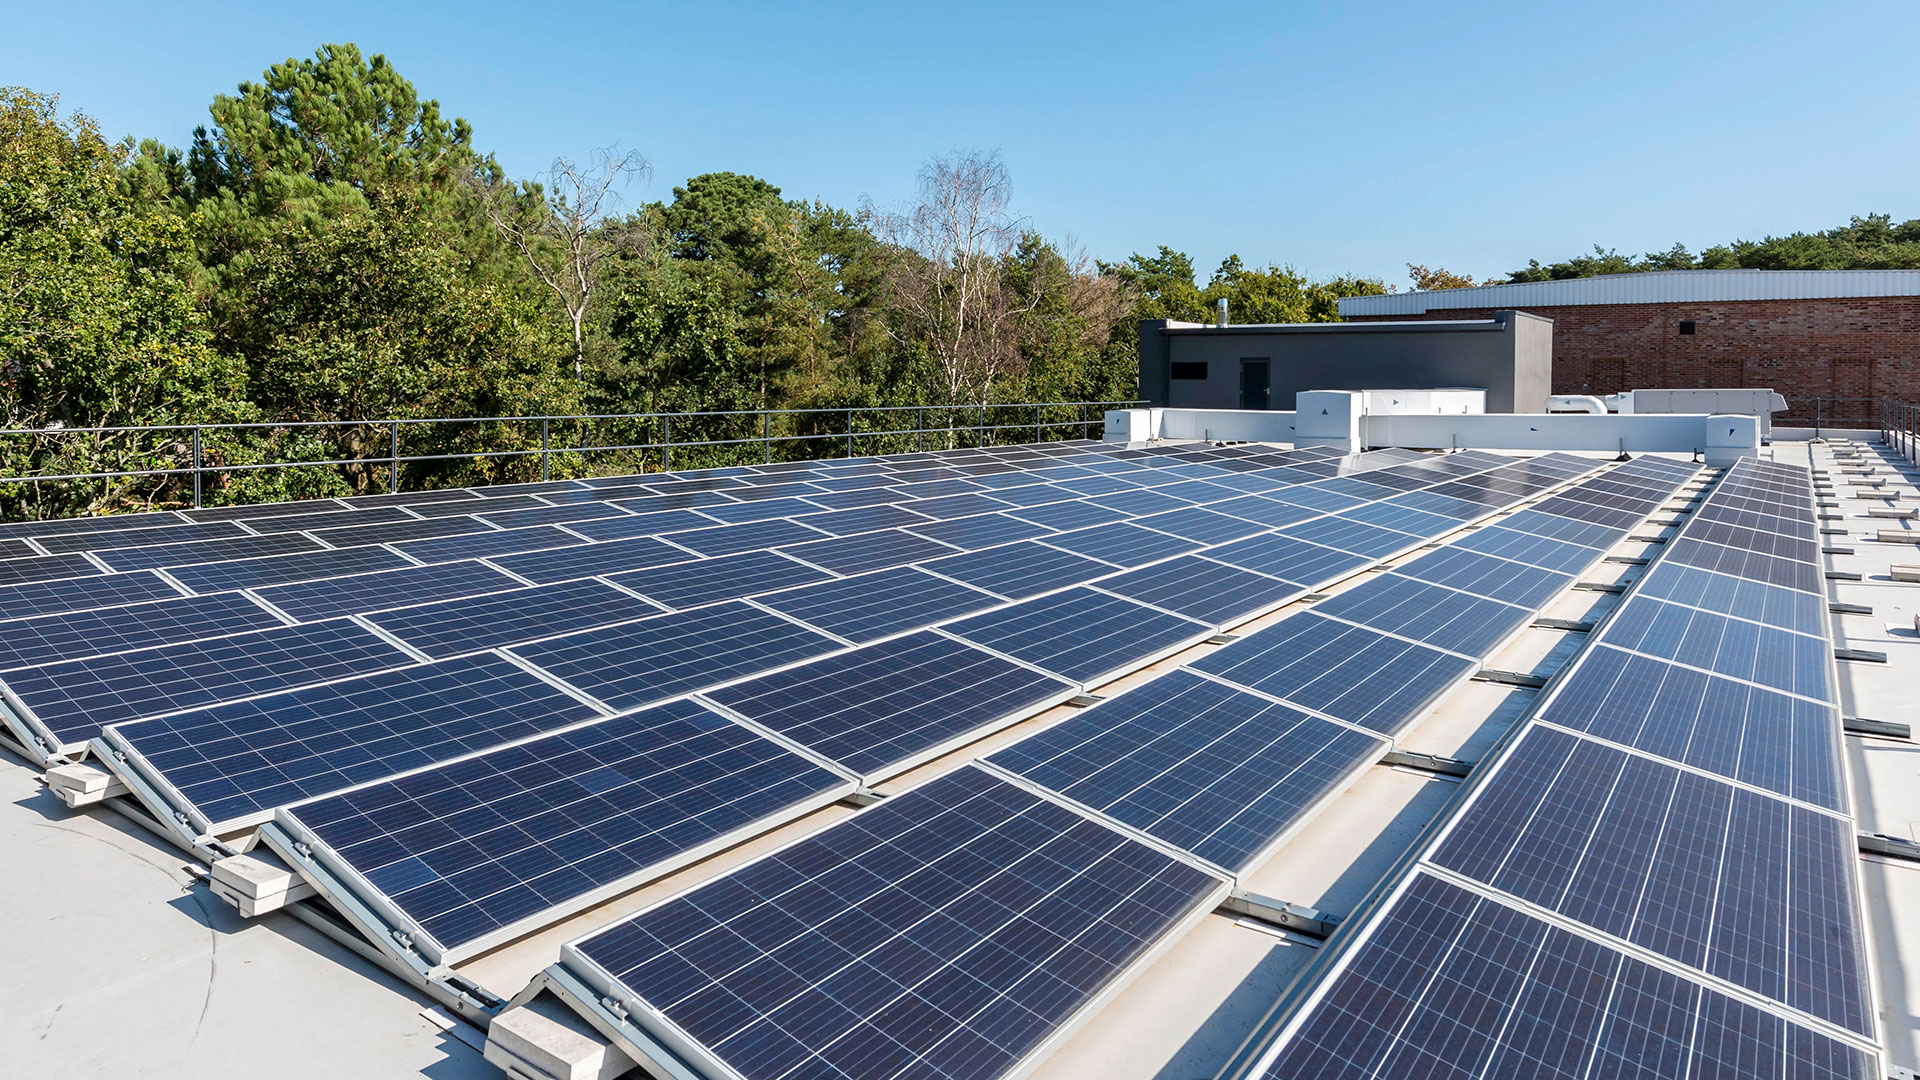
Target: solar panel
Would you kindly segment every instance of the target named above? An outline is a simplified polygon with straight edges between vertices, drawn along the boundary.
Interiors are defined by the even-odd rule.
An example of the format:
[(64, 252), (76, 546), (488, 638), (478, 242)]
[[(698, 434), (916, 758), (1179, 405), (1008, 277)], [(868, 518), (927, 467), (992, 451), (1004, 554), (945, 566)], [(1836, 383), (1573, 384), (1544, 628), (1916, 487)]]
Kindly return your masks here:
[(1091, 504), (1120, 512), (1132, 517), (1140, 517), (1183, 509), (1194, 504), (1197, 500), (1178, 498), (1164, 494), (1161, 490), (1133, 489), (1122, 492), (1092, 497), (1087, 500)]
[(1055, 482), (1057, 487), (1079, 496), (1091, 496), (1106, 495), (1122, 492), (1136, 492), (1141, 490), (1140, 485), (1109, 473), (1103, 473), (1090, 476), (1067, 479)]
[(1489, 655), (1495, 646), (1530, 620), (1533, 608), (1507, 604), (1395, 573), (1376, 576), (1358, 587), (1319, 603), (1313, 610), (1323, 616), (1340, 619), (1412, 639), (1469, 656), (1482, 657)]
[(350, 508), (335, 500), (323, 497), (277, 502), (204, 507), (178, 511), (179, 516), (195, 522), (261, 519), (269, 519), (300, 514), (335, 512), (345, 512)]
[[(1534, 728), (1451, 827), (1431, 860), (1543, 907), (1869, 1037), (1871, 1001), (1863, 963), (1864, 945), (1850, 898), (1855, 842), (1845, 821), (1549, 729)], [(1805, 922), (1808, 933), (1789, 933), (1790, 925)]]
[(439, 518), (378, 524), (337, 527), (311, 530), (309, 534), (334, 547), (345, 547), (376, 544), (489, 531), (494, 527), (470, 516), (450, 516)]
[(948, 544), (959, 549), (972, 551), (1020, 540), (1050, 535), (1054, 530), (1001, 513), (991, 513), (910, 526), (907, 531)]
[(392, 505), (414, 506), (441, 503), (475, 503), (475, 509), (482, 508), (480, 497), (470, 489), (448, 489), (390, 493), (380, 493), (343, 497), (335, 500), (350, 506), (361, 507)]
[(1825, 599), (1814, 594), (1715, 573), (1675, 563), (1663, 563), (1656, 566), (1636, 587), (1639, 594), (1760, 622), (1801, 633), (1824, 637), (1827, 632), (1828, 614)]
[(1035, 541), (1023, 541), (991, 549), (932, 560), (922, 564), (925, 569), (1010, 599), (1023, 599), (1051, 589), (1086, 581), (1113, 572), (1113, 566), (1049, 547)]
[[(795, 497), (744, 502), (734, 505), (717, 505), (702, 507), (702, 513), (725, 523), (735, 524), (819, 513), (824, 507), (807, 499)], [(747, 488), (742, 491), (751, 491), (755, 489)]]
[(1432, 490), (1417, 490), (1396, 497), (1391, 501), (1391, 505), (1404, 506), (1434, 514), (1459, 522), (1467, 521), (1483, 516), (1487, 510), (1481, 504), (1462, 499), (1453, 498)]
[(1359, 1080), (1371, 1077), (1673, 1077), (1764, 1076), (1795, 1080), (1870, 1080), (1875, 1074), (1871, 1054), (1425, 874), (1416, 875), (1365, 942), (1352, 951), (1295, 1029), (1256, 1064), (1258, 1075), (1274, 1080)]
[(946, 625), (949, 633), (1082, 684), (1091, 686), (1211, 635), (1209, 625), (1155, 610), (1131, 601), (1079, 586), (1029, 599)]
[[(323, 545), (304, 534), (290, 533), (261, 536), (245, 536), (172, 544), (158, 544), (141, 547), (94, 551), (91, 556), (118, 572), (177, 566), (216, 560), (229, 560), (317, 550)], [(374, 525), (363, 527), (378, 529), (390, 526)]]
[(1671, 544), (1662, 560), (1825, 596), (1825, 585), (1820, 568), (1812, 563), (1776, 557), (1710, 543), (1679, 543)]
[(1142, 527), (1128, 522), (1118, 522), (1069, 532), (1049, 535), (1043, 541), (1046, 545), (1123, 567), (1137, 566), (1201, 547), (1200, 543)]
[(1054, 529), (1064, 531), (1124, 520), (1130, 516), (1126, 513), (1082, 501), (1050, 502), (1037, 505), (1017, 507), (1006, 512), (1010, 515)]
[(36, 543), (49, 554), (63, 554), (97, 549), (118, 548), (225, 538), (252, 535), (240, 526), (230, 523), (184, 524), (175, 521), (163, 526), (102, 532), (82, 531), (36, 537)]
[(1246, 871), (1367, 762), (1387, 749), (1386, 740), (1304, 714), (1229, 686), (1180, 670), (1075, 714), (1071, 719), (990, 755), (989, 762), (1232, 872)]
[(834, 579), (758, 596), (756, 602), (851, 642), (862, 643), (910, 629), (931, 625), (1000, 604), (1002, 598), (910, 567), (898, 567), (846, 578)]
[(805, 515), (794, 520), (811, 527), (826, 535), (842, 536), (891, 528), (930, 524), (933, 519), (896, 504), (878, 504), (873, 506), (855, 507)]
[(159, 779), (183, 801), (180, 807), (202, 831), (223, 832), (263, 818), (275, 807), (595, 718), (601, 713), (495, 653), (412, 666), (116, 726), (109, 741), (139, 759), (141, 770)]
[(284, 810), (280, 820), (316, 849), (317, 857), (347, 866), (403, 917), (411, 936), (439, 963), (558, 917), (601, 894), (655, 878), (697, 855), (852, 788), (852, 782), (690, 701), (679, 701), (489, 751)]
[(635, 514), (643, 514), (719, 506), (728, 507), (740, 505), (717, 491), (707, 492), (688, 492), (673, 494), (624, 497), (611, 500), (611, 504)]
[(577, 545), (586, 542), (567, 530), (551, 525), (535, 526), (402, 542), (392, 545), (393, 549), (424, 563), (440, 563), (513, 554), (524, 552)]
[(88, 610), (0, 621), (0, 670), (45, 664), (107, 653), (285, 625), (270, 613), (237, 593), (200, 597), (174, 597), (103, 610)]
[(874, 783), (970, 740), (1065, 700), (1078, 691), (1077, 685), (1054, 678), (931, 631), (919, 631), (805, 663), (708, 692), (706, 696), (756, 724), (804, 746)]
[[(266, 534), (291, 532), (335, 525), (354, 524), (367, 524), (418, 519), (411, 513), (402, 507), (382, 507), (354, 509), (332, 504), (330, 509), (305, 509), (295, 512), (246, 519), (247, 527), (257, 533)], [(318, 503), (319, 508), (330, 504)]]
[(819, 539), (828, 534), (804, 524), (784, 518), (736, 524), (721, 525), (674, 533), (668, 538), (671, 543), (704, 556), (722, 556), (747, 551), (759, 551), (779, 545), (797, 543)]
[(1224, 881), (975, 768), (965, 768), (907, 792), (565, 947), (562, 961), (628, 1007), (635, 1020), (672, 1024), (707, 1073), (762, 1080), (798, 1074), (874, 1077), (904, 1075), (984, 1080), (1016, 1072), (1043, 1054), (1052, 1035), (1143, 963), (1224, 893)]
[(655, 511), (567, 524), (565, 531), (596, 541), (623, 539), (639, 536), (654, 536), (714, 526), (720, 523), (695, 511), (682, 509)]
[(1515, 561), (1562, 573), (1576, 573), (1595, 563), (1601, 555), (1599, 549), (1514, 530), (1496, 525), (1480, 529), (1450, 543), (1449, 550), (1481, 553), (1486, 555)]
[(820, 508), (833, 509), (849, 509), (867, 507), (907, 501), (909, 497), (895, 489), (886, 487), (838, 490), (809, 496), (805, 502), (815, 505), (816, 513)]
[(1372, 563), (1367, 557), (1296, 539), (1285, 534), (1265, 534), (1210, 549), (1205, 553), (1212, 560), (1312, 587), (1327, 582)]
[(8, 692), (64, 746), (91, 739), (106, 725), (150, 715), (411, 663), (407, 654), (359, 626), (340, 620), (269, 629), (195, 642), (186, 642), (12, 671), (3, 678)]
[(1602, 643), (1567, 678), (1542, 711), (1547, 721), (1841, 812), (1847, 811), (1836, 724), (1832, 707), (1611, 648)]
[(481, 520), (505, 529), (545, 524), (557, 524), (627, 516), (627, 511), (620, 507), (603, 502), (587, 502), (560, 506), (540, 506), (480, 513), (474, 515)]
[(1097, 588), (1180, 614), (1217, 627), (1237, 622), (1302, 596), (1306, 590), (1301, 586), (1212, 561), (1197, 555), (1182, 555), (1097, 581)]
[(198, 594), (411, 566), (416, 564), (395, 552), (379, 546), (315, 551), (286, 555), (167, 567), (167, 575)]
[(1342, 517), (1325, 517), (1287, 528), (1287, 535), (1300, 540), (1348, 551), (1371, 560), (1378, 560), (1418, 545), (1424, 537), (1396, 531)]
[(760, 501), (784, 500), (818, 492), (822, 490), (802, 481), (791, 481), (732, 487), (723, 492), (729, 499), (744, 503)]
[(1423, 555), (1401, 566), (1387, 576), (1391, 578), (1409, 578), (1445, 586), (1482, 598), (1517, 605), (1530, 611), (1538, 609), (1574, 582), (1574, 576), (1478, 553), (1449, 547)]
[(1541, 512), (1535, 509), (1524, 509), (1501, 519), (1498, 526), (1529, 535), (1548, 538), (1591, 548), (1602, 549), (1613, 545), (1627, 526), (1617, 527), (1580, 521)]
[(1427, 708), (1445, 690), (1476, 667), (1475, 661), (1304, 611), (1189, 663), (1188, 667), (1344, 721), (1388, 734), (1396, 733)]
[(696, 557), (684, 549), (652, 537), (636, 537), (626, 539), (497, 557), (489, 560), (495, 565), (531, 582), (542, 584), (690, 561)]
[(1318, 511), (1255, 495), (1247, 495), (1208, 505), (1207, 510), (1214, 513), (1223, 514), (1249, 521), (1271, 528), (1277, 528), (1290, 525), (1318, 515)]
[(0, 586), (39, 581), (48, 581), (102, 573), (101, 568), (82, 554), (75, 553), (62, 555), (15, 558), (0, 560)]
[(114, 533), (132, 529), (151, 528), (169, 524), (184, 524), (188, 520), (172, 512), (142, 512), (124, 514), (10, 522), (0, 522), (0, 537), (40, 537), (88, 532)]
[(936, 558), (955, 550), (950, 546), (900, 530), (883, 530), (875, 532), (815, 541), (782, 547), (782, 552), (837, 574), (852, 574)]
[(828, 573), (769, 551), (751, 551), (712, 559), (687, 562), (613, 575), (608, 579), (671, 609), (686, 609), (828, 579)]
[(1606, 627), (1605, 640), (1611, 644), (1824, 701), (1832, 701), (1828, 673), (1831, 646), (1825, 638), (1809, 636), (1644, 597), (1636, 597), (1622, 607)]
[(1459, 527), (1459, 521), (1453, 518), (1431, 513), (1400, 504), (1396, 501), (1353, 508), (1339, 514), (1341, 518), (1364, 522), (1378, 527), (1430, 538), (1440, 536)]
[(0, 586), (0, 611), (16, 616), (42, 615), (109, 607), (180, 596), (180, 592), (157, 575), (144, 571), (130, 574), (101, 575), (52, 581), (30, 582)]
[(510, 648), (512, 653), (616, 709), (633, 708), (765, 671), (840, 648), (833, 640), (773, 614), (737, 601), (569, 634)]
[(1266, 531), (1266, 527), (1259, 523), (1196, 506), (1136, 519), (1136, 524), (1208, 545), (1221, 544)]
[(600, 580), (587, 579), (521, 588), (378, 612), (367, 617), (367, 621), (431, 658), (443, 658), (658, 614), (660, 608)]
[(257, 595), (298, 622), (312, 622), (385, 608), (514, 588), (520, 582), (480, 562), (459, 562), (412, 567), (274, 586), (257, 590)]

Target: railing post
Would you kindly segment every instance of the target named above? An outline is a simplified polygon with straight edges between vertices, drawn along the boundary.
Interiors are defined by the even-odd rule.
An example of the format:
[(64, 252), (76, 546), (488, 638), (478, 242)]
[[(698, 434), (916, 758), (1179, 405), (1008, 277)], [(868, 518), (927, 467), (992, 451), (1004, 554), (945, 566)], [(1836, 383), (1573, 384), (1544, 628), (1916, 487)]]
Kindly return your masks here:
[(400, 423), (396, 420), (391, 422), (390, 463), (390, 493), (397, 493), (398, 489), (400, 464), (399, 439)]
[(1090, 440), (1090, 426), (1088, 416), (1088, 408), (1087, 404), (1083, 402), (1080, 407), (1081, 414), (1082, 434), (1083, 441)]
[(765, 452), (765, 463), (771, 464), (771, 448), (770, 425), (771, 412), (763, 410), (762, 414), (763, 420), (763, 444)]
[(543, 417), (541, 422), (542, 450), (541, 462), (542, 468), (542, 482), (550, 480), (550, 451), (549, 426), (550, 422), (548, 418)]
[(201, 508), (202, 502), (202, 430), (197, 424), (192, 432), (193, 505), (195, 509)]
[(663, 414), (663, 471), (672, 472), (671, 451), (671, 414)]
[(924, 414), (926, 409), (922, 406), (916, 408), (916, 424), (917, 448), (918, 452), (924, 452), (925, 421)]
[(846, 457), (850, 459), (853, 457), (853, 440), (854, 426), (853, 409), (847, 409)]

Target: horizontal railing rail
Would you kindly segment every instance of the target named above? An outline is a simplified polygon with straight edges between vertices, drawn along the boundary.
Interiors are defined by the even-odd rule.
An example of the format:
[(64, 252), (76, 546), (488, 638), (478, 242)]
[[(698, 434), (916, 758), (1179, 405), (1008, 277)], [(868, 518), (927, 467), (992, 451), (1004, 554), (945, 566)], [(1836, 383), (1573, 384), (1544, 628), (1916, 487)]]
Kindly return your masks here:
[[(202, 507), (210, 478), (224, 483), (234, 476), (307, 469), (356, 470), (360, 484), (370, 488), (380, 472), (387, 492), (399, 492), (408, 466), (539, 459), (538, 480), (552, 480), (556, 460), (587, 471), (590, 456), (639, 455), (624, 462), (634, 472), (674, 469), (676, 454), (759, 447), (758, 454), (731, 454), (730, 465), (751, 457), (772, 464), (777, 450), (810, 443), (806, 457), (821, 457), (828, 446), (850, 458), (863, 448), (893, 452), (927, 449), (930, 435), (948, 445), (993, 445), (1011, 431), (1039, 440), (1104, 433), (1105, 410), (1143, 405), (1138, 399), (1121, 401), (989, 403), (962, 405), (893, 405), (678, 412), (522, 415), (491, 417), (406, 417), (356, 421), (312, 420), (161, 425), (0, 429), (0, 458), (39, 455), (62, 463), (61, 444), (92, 439), (95, 460), (108, 456), (123, 467), (68, 469), (53, 467), (0, 477), (0, 493), (25, 488), (43, 496), (47, 486), (105, 482), (104, 504), (114, 502), (113, 483), (149, 485), (143, 496), (121, 492), (123, 503)], [(252, 461), (226, 459), (236, 450), (271, 451), (273, 439), (290, 433), (319, 434), (328, 430), (355, 444), (353, 452)], [(495, 442), (525, 442), (520, 446), (406, 452), (404, 442), (449, 431), (456, 438), (486, 424), (496, 428)], [(419, 487), (462, 486), (459, 474), (420, 477)], [(47, 499), (14, 498), (21, 507), (43, 504)], [(536, 479), (530, 474), (486, 482)]]

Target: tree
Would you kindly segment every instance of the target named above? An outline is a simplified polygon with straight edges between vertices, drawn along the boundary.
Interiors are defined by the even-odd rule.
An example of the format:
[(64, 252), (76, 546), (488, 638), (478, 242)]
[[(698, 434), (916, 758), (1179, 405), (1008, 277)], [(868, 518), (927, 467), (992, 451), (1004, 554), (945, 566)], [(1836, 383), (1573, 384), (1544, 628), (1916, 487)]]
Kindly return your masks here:
[(523, 257), (534, 276), (558, 299), (569, 321), (574, 348), (573, 368), (576, 384), (584, 381), (586, 316), (605, 263), (635, 232), (608, 227), (606, 213), (619, 198), (613, 187), (650, 173), (650, 166), (636, 150), (617, 157), (611, 147), (594, 151), (590, 164), (584, 167), (568, 157), (554, 160), (545, 187), (529, 183), (514, 191), (494, 182), (481, 186), (482, 202), (498, 233)]
[[(244, 418), (245, 372), (211, 347), (208, 328), (189, 288), (191, 245), (186, 223), (168, 213), (137, 212), (118, 172), (133, 148), (105, 143), (92, 119), (77, 113), (61, 121), (56, 98), (13, 87), (0, 88), (0, 407), (9, 426), (74, 428), (159, 425)], [(11, 441), (1, 452), (8, 475), (41, 470), (59, 473), (178, 467), (183, 451), (171, 437), (159, 443), (136, 435), (74, 435)], [(98, 512), (159, 491), (166, 481), (137, 481), (57, 489), (36, 484), (8, 494), (12, 514), (26, 513), (33, 500), (53, 499), (32, 508), (39, 512)]]
[(900, 315), (890, 329), (903, 344), (924, 343), (939, 370), (945, 404), (989, 400), (997, 380), (1009, 374), (1019, 354), (1009, 324), (1028, 309), (1008, 288), (1003, 270), (1020, 234), (1020, 223), (1010, 212), (1011, 180), (998, 152), (955, 152), (929, 160), (919, 172), (916, 202), (904, 211), (887, 213), (868, 204), (862, 216), (895, 249), (888, 273), (888, 298)]
[(1492, 284), (1493, 279), (1478, 283), (1469, 275), (1460, 275), (1439, 267), (1429, 268), (1423, 265), (1407, 263), (1408, 275), (1413, 281), (1415, 290), (1424, 291), (1473, 287), (1479, 284)]

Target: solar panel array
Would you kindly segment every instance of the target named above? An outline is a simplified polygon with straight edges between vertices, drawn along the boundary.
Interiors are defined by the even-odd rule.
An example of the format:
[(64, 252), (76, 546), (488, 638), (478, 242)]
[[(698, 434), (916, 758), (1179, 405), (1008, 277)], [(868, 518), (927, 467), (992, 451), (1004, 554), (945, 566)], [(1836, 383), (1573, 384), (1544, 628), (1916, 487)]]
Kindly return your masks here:
[(1731, 468), (1644, 579), (1497, 759), (1483, 768), (1469, 797), (1251, 1065), (1266, 1077), (1483, 1076), (1739, 1075), (1863, 1079), (1878, 1075), (1854, 836), (1844, 779), (1809, 477), (1805, 469), (1750, 459)]

